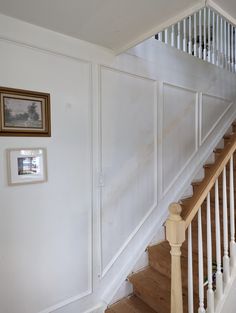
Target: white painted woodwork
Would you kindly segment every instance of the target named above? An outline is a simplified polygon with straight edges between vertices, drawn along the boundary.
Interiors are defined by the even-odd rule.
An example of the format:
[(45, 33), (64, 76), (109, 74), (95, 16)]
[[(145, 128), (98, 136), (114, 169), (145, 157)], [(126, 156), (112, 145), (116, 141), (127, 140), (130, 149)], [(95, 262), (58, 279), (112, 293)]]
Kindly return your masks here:
[(192, 16), (189, 16), (188, 20), (189, 28), (189, 35), (188, 48), (188, 52), (191, 56), (192, 52)]
[(212, 9), (208, 8), (208, 62), (211, 62), (212, 58), (212, 52), (211, 48), (212, 50), (211, 41), (211, 10)]
[(183, 21), (183, 51), (186, 52), (187, 52), (187, 22), (186, 17)]
[(227, 69), (230, 70), (231, 70), (231, 53), (230, 55), (231, 51), (230, 45), (231, 43), (230, 29), (230, 25), (231, 24), (227, 23), (227, 46), (228, 44), (227, 49)]
[(172, 25), (171, 30), (171, 46), (174, 47), (175, 47), (175, 25)]
[(216, 65), (219, 66), (220, 64), (220, 47), (219, 49), (220, 45), (220, 35), (219, 26), (220, 28), (219, 20), (219, 16), (217, 13), (216, 20)]
[(198, 55), (198, 56), (201, 60), (202, 58), (202, 23), (203, 25), (202, 20), (202, 10), (200, 10), (199, 13), (198, 17), (199, 16), (198, 26), (199, 30), (198, 34), (199, 38), (199, 45), (198, 50), (199, 48)]
[(232, 154), (230, 161), (230, 256), (231, 268), (233, 268), (236, 264), (236, 259), (235, 240), (235, 208), (234, 189), (234, 168), (233, 170), (234, 164), (234, 157)]
[(181, 47), (181, 24), (182, 23), (178, 22), (177, 27), (177, 49), (179, 49), (180, 51)]
[(223, 265), (223, 277), (225, 286), (228, 283), (230, 274), (229, 260), (228, 247), (228, 215), (227, 198), (227, 194), (226, 175), (226, 168), (224, 167), (222, 179), (223, 179), (223, 238), (224, 246)]
[(212, 64), (215, 64), (215, 55), (216, 57), (215, 48), (216, 50), (215, 46), (216, 42), (215, 44), (215, 13), (213, 10), (212, 15)]
[[(101, 168), (104, 178), (104, 186), (101, 191), (101, 213), (103, 217), (101, 226), (102, 254), (102, 268), (103, 274), (107, 271), (114, 257), (130, 235), (138, 226), (148, 213), (156, 204), (156, 193), (157, 189), (156, 185), (155, 146), (155, 127), (156, 120), (154, 120), (156, 110), (155, 93), (155, 85), (153, 80), (130, 75), (129, 73), (122, 72), (107, 68), (101, 67), (101, 74), (101, 155), (102, 164)], [(130, 208), (130, 202), (135, 209), (135, 214)], [(120, 230), (122, 224), (122, 233)]]
[(217, 305), (220, 301), (223, 293), (223, 279), (221, 269), (221, 235), (220, 222), (219, 203), (219, 195), (218, 178), (215, 183), (215, 218), (216, 238), (216, 261), (217, 265), (216, 280), (216, 303)]
[[(188, 17), (188, 39), (186, 38), (187, 34), (187, 21), (185, 17), (167, 29), (171, 32), (171, 46), (177, 48), (177, 49), (192, 55), (200, 59), (206, 60), (210, 63), (223, 67), (229, 71), (234, 71), (235, 59), (233, 58), (234, 46), (233, 26), (230, 24), (225, 15), (220, 14), (218, 10), (214, 10), (208, 5), (193, 13), (193, 15)], [(159, 33), (158, 37), (161, 42), (162, 40), (162, 33)], [(188, 41), (188, 52), (187, 49), (187, 39)], [(193, 52), (192, 49), (192, 40), (193, 42)], [(219, 23), (219, 18), (221, 19)]]
[[(201, 141), (202, 143), (213, 130), (217, 123), (222, 117), (224, 114), (229, 108), (231, 104), (229, 100), (217, 97), (215, 95), (203, 94), (202, 97), (201, 119), (202, 124), (201, 133)], [(210, 118), (215, 117), (212, 119)]]
[(236, 27), (234, 27), (234, 62), (235, 60), (234, 68), (234, 72), (236, 72)]
[(193, 28), (194, 28), (193, 32), (194, 36), (194, 56), (197, 56), (197, 13), (194, 13), (193, 19), (194, 21)]
[(213, 245), (212, 239), (211, 214), (210, 191), (207, 196), (207, 274), (208, 280), (207, 299), (207, 312), (210, 313), (214, 313), (215, 309), (214, 300), (213, 282), (212, 275), (212, 266), (213, 262), (212, 261), (212, 243)]
[(236, 276), (234, 271), (233, 273), (229, 287), (226, 291), (222, 300), (218, 308), (217, 307), (216, 313), (225, 313), (225, 312), (229, 313), (233, 313), (235, 312), (236, 302), (235, 292), (236, 286)]
[(194, 313), (194, 303), (193, 286), (193, 269), (192, 250), (192, 225), (191, 222), (188, 228), (188, 313)]
[[(13, 313), (52, 312), (69, 313), (101, 311), (102, 302), (109, 303), (153, 237), (161, 228), (166, 217), (167, 207), (174, 199), (179, 199), (193, 178), (225, 132), (235, 117), (235, 106), (230, 106), (201, 146), (199, 146), (202, 124), (200, 112), (201, 92), (231, 100), (235, 99), (235, 77), (229, 73), (153, 39), (148, 40), (118, 57), (104, 49), (0, 15), (0, 66), (1, 70), (0, 85), (50, 92), (52, 103), (52, 138), (30, 138), (0, 137), (0, 164), (2, 176), (0, 183), (1, 202), (0, 211), (1, 274), (0, 311)], [(45, 146), (48, 151), (49, 182), (45, 184), (11, 187), (7, 186), (5, 148)], [(162, 171), (167, 163), (173, 169), (164, 180)], [(208, 122), (213, 125), (217, 121), (213, 111), (208, 117)], [(110, 231), (104, 236), (104, 231), (111, 229), (109, 223), (115, 225), (117, 232)], [(107, 205), (104, 211), (104, 204), (115, 202), (119, 192), (121, 196), (117, 204)], [(111, 238), (115, 249), (110, 253)], [(126, 170), (135, 174), (127, 177)], [(112, 188), (112, 196), (106, 191)]]
[(165, 44), (168, 44), (168, 29), (165, 29), (164, 33), (165, 35)]
[(203, 59), (206, 60), (207, 56), (207, 29), (206, 25), (207, 21), (207, 10), (206, 6), (203, 10), (203, 41), (204, 45), (203, 50)]
[(230, 25), (231, 36), (230, 38), (231, 44), (230, 42), (231, 48), (231, 71), (234, 72), (234, 61), (235, 63), (234, 54), (234, 29), (233, 25)]
[[(92, 213), (92, 176), (91, 162), (92, 158), (91, 143), (91, 91), (90, 64), (82, 61), (70, 59), (33, 49), (0, 41), (1, 58), (0, 65), (2, 74), (0, 85), (47, 92), (51, 93), (52, 107), (52, 138), (1, 138), (1, 153), (0, 160), (4, 179), (0, 183), (1, 196), (0, 227), (1, 262), (0, 267), (1, 278), (0, 291), (0, 312), (23, 313), (39, 312), (71, 298), (80, 299), (92, 292), (92, 245), (91, 241)], [(5, 150), (9, 148), (33, 147), (47, 147), (48, 177), (48, 182), (41, 184), (7, 187)]]
[[(196, 150), (197, 141), (196, 134), (196, 120), (197, 108), (196, 106), (197, 100), (195, 91), (189, 90), (175, 86), (164, 84), (163, 91), (163, 132), (162, 136), (163, 144), (163, 185), (164, 193), (173, 183), (173, 177), (177, 177), (183, 167), (191, 158)], [(165, 156), (175, 155), (175, 162), (170, 158)], [(178, 141), (178, 146), (173, 144)], [(184, 150), (185, 151), (184, 155), (180, 152)], [(184, 138), (183, 140), (179, 140), (179, 138)], [(185, 131), (189, 128), (189, 132)]]
[(198, 213), (198, 268), (199, 286), (199, 304), (198, 313), (205, 313), (204, 302), (204, 278), (203, 259), (203, 249), (202, 230), (202, 223), (201, 208), (199, 208)]
[(223, 23), (224, 27), (224, 67), (227, 68), (227, 22), (228, 21), (224, 20), (224, 25)]
[(223, 48), (224, 50), (223, 45), (223, 19), (221, 16), (220, 21), (220, 50), (221, 54), (220, 59), (221, 57), (220, 63), (221, 67), (224, 67), (224, 52)]

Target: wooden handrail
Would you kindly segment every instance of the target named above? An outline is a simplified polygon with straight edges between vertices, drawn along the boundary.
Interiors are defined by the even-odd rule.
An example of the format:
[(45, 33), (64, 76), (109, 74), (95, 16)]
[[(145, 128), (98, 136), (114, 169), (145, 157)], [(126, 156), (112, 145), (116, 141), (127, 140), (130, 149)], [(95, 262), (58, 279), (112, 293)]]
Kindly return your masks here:
[(181, 270), (181, 249), (182, 245), (185, 240), (185, 234), (186, 230), (198, 212), (202, 204), (208, 196), (210, 191), (228, 163), (236, 149), (236, 132), (225, 138), (225, 146), (220, 153), (217, 150), (218, 156), (214, 164), (207, 166), (208, 170), (203, 180), (197, 185), (191, 198), (185, 200), (181, 203), (172, 203), (169, 208), (170, 213), (166, 223), (166, 236), (171, 248), (171, 313), (183, 313), (182, 281)]
[(187, 229), (189, 225), (197, 213), (200, 207), (206, 198), (208, 193), (214, 185), (217, 178), (219, 177), (227, 163), (229, 162), (230, 158), (236, 150), (236, 133), (230, 136), (227, 143), (225, 147), (219, 155), (216, 160), (214, 164), (209, 168), (207, 173), (202, 181), (196, 188), (193, 195), (190, 199), (185, 201), (181, 204), (182, 210), (182, 218), (185, 222), (185, 229)]

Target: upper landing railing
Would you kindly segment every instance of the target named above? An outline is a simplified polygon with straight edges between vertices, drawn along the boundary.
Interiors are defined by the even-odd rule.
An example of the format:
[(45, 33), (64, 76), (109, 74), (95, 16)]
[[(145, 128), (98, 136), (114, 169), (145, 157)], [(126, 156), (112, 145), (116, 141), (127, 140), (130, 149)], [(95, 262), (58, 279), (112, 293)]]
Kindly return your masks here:
[(236, 27), (233, 25), (226, 19), (218, 13), (209, 7), (205, 7), (192, 15), (158, 33), (155, 38), (178, 49), (223, 68), (224, 68), (232, 72), (236, 72)]

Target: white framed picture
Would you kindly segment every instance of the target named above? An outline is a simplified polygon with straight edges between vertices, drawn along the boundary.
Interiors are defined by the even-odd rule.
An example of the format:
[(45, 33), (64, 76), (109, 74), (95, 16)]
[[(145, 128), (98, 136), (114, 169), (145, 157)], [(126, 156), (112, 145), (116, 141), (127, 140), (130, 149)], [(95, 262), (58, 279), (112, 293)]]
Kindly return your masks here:
[(27, 184), (44, 182), (47, 181), (47, 175), (46, 152), (46, 148), (33, 148), (25, 149), (7, 149), (8, 169), (8, 181), (9, 185)]

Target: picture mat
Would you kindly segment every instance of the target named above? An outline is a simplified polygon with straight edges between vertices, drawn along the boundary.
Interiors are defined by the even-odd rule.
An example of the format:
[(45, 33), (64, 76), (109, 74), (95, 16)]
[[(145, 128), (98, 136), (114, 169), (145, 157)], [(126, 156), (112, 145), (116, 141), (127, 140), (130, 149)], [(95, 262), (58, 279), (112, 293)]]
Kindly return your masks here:
[[(19, 184), (26, 184), (39, 182), (43, 182), (47, 180), (46, 161), (46, 150), (43, 148), (38, 148), (36, 149), (18, 149), (8, 150), (8, 156), (9, 170), (8, 181), (10, 185)], [(19, 174), (19, 159), (27, 159), (25, 158), (30, 158), (37, 159), (38, 164), (36, 173), (29, 173), (26, 175)]]

